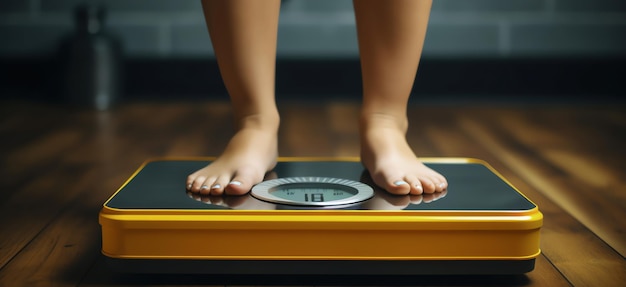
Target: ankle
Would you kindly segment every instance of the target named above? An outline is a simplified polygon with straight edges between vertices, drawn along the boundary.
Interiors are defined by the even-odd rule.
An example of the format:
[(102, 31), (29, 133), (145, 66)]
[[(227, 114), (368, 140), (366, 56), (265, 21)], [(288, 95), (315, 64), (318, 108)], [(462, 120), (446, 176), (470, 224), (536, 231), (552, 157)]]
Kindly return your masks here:
[(406, 132), (408, 128), (408, 118), (400, 113), (394, 114), (396, 113), (369, 112), (362, 112), (360, 118), (360, 126), (361, 132), (366, 132), (370, 130), (382, 128), (387, 129), (393, 129), (401, 131)]
[(250, 129), (254, 129), (263, 130), (276, 133), (278, 130), (280, 123), (280, 118), (277, 112), (275, 113), (262, 113), (249, 115), (236, 119), (236, 123), (238, 130), (250, 128)]

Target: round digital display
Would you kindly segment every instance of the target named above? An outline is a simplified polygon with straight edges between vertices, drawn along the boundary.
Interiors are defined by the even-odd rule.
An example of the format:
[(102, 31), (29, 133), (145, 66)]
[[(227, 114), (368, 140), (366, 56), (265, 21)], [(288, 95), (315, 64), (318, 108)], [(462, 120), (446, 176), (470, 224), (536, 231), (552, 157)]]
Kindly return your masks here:
[(321, 206), (350, 204), (366, 200), (373, 196), (373, 189), (369, 186), (360, 182), (350, 180), (322, 177), (293, 177), (291, 178), (283, 178), (266, 181), (254, 186), (251, 193), (255, 198), (275, 203), (295, 205)]
[(286, 184), (271, 188), (269, 192), (273, 195), (284, 199), (302, 202), (327, 202), (341, 200), (354, 196), (359, 192), (354, 188), (336, 184), (320, 183), (311, 184), (309, 183), (293, 183), (291, 184)]

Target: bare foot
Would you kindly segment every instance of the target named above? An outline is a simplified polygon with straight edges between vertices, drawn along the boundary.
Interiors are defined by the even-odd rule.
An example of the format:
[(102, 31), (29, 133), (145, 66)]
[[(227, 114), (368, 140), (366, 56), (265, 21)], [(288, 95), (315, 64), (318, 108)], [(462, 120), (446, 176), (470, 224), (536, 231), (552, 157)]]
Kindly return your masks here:
[(393, 194), (416, 194), (440, 192), (447, 188), (447, 181), (442, 175), (424, 165), (416, 156), (406, 141), (405, 135), (408, 124), (406, 120), (393, 116), (378, 114), (371, 114), (362, 116), (361, 125), (361, 160), (377, 185)]
[(223, 153), (212, 163), (188, 176), (186, 184), (188, 190), (195, 193), (217, 195), (224, 194), (240, 195), (249, 192), (253, 185), (263, 181), (265, 173), (273, 169), (276, 164), (277, 154), (277, 138), (278, 120), (262, 120), (252, 117), (243, 120), (240, 130), (232, 138)]

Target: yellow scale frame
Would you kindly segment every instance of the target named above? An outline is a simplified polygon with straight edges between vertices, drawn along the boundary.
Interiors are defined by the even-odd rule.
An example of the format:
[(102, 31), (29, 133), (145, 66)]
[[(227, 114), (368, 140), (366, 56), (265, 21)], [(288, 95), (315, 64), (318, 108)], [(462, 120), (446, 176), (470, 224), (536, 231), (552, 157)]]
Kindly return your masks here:
[[(543, 216), (536, 206), (526, 210), (317, 210), (313, 209), (261, 210), (149, 208), (114, 208), (109, 206), (109, 202), (127, 187), (148, 164), (155, 162), (181, 161), (204, 165), (213, 158), (151, 160), (145, 162), (104, 205), (98, 218), (102, 228), (102, 251), (105, 256), (119, 260), (134, 259), (151, 260), (238, 261), (289, 261), (342, 261), (346, 262), (361, 261), (427, 262), (436, 261), (533, 261), (540, 254), (539, 239)], [(471, 164), (484, 166), (518, 193), (526, 200), (530, 201), (488, 164), (480, 160), (464, 158), (423, 158), (425, 164), (446, 165), (458, 165)], [(278, 163), (341, 162), (358, 162), (358, 158), (280, 158)], [(179, 184), (184, 185), (184, 177)]]

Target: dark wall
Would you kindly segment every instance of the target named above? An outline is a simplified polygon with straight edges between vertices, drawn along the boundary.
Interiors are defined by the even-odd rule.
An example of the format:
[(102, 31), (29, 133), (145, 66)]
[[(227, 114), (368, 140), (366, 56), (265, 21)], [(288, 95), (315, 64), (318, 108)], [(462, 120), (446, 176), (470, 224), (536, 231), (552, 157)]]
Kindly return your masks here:
[[(434, 0), (422, 62), (416, 85), (416, 93), (456, 95), (515, 94), (589, 94), (612, 95), (623, 93), (623, 85), (617, 74), (622, 73), (626, 54), (626, 2), (621, 0)], [(38, 93), (38, 87), (49, 87), (55, 73), (54, 65), (60, 40), (74, 31), (72, 15), (74, 7), (81, 3), (103, 4), (108, 9), (106, 30), (122, 41), (126, 66), (126, 97), (156, 97), (160, 94), (193, 95), (202, 96), (223, 94), (199, 0), (118, 0), (96, 1), (60, 0), (51, 1), (37, 0), (4, 0), (0, 4), (0, 55), (2, 77), (0, 86), (5, 93)], [(357, 95), (359, 87), (358, 55), (351, 0), (285, 0), (282, 7), (279, 34), (277, 91), (281, 94), (300, 94)]]

